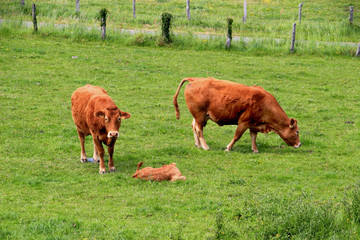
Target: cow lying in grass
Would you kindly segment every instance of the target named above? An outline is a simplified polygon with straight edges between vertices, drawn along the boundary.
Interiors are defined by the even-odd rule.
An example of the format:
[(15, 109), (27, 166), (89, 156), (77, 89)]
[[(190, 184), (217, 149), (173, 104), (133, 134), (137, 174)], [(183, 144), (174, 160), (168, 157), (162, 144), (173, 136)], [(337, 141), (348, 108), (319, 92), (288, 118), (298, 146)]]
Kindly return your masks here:
[(161, 181), (171, 181), (182, 180), (186, 180), (186, 177), (182, 176), (180, 170), (176, 167), (176, 163), (173, 163), (168, 165), (164, 165), (160, 168), (156, 168), (148, 167), (139, 170), (143, 163), (144, 162), (140, 162), (135, 173), (132, 177), (135, 178), (139, 178), (144, 180)]

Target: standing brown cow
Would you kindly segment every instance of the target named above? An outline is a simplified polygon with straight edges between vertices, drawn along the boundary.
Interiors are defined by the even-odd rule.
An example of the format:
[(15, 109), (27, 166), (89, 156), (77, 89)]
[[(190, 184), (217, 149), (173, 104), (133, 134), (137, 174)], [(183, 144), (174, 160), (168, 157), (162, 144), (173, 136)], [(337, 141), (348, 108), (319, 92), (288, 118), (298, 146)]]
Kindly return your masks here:
[(262, 88), (255, 86), (251, 87), (228, 81), (209, 78), (184, 78), (179, 85), (173, 100), (176, 112), (177, 119), (181, 118), (177, 101), (177, 97), (181, 87), (185, 82), (189, 82), (185, 90), (185, 98), (188, 108), (193, 116), (193, 120), (192, 125), (196, 146), (208, 150), (209, 148), (203, 136), (203, 128), (209, 119), (221, 126), (226, 125), (238, 125), (233, 140), (226, 146), (226, 151), (230, 151), (235, 143), (248, 128), (250, 132), (252, 143), (252, 148), (253, 152), (257, 153), (256, 138), (258, 132), (267, 133), (271, 131), (275, 132), (285, 141), (287, 145), (297, 148), (301, 146), (299, 138), (299, 130), (296, 120), (287, 116), (274, 97)]
[(114, 145), (119, 135), (118, 129), (119, 130), (121, 123), (121, 119), (127, 119), (131, 116), (129, 113), (121, 111), (110, 97), (105, 90), (100, 87), (88, 85), (77, 89), (73, 94), (71, 98), (72, 108), (72, 116), (77, 129), (81, 145), (81, 162), (86, 162), (87, 158), (84, 145), (86, 136), (91, 134), (94, 142), (94, 153), (93, 158), (97, 163), (100, 159), (99, 173), (101, 174), (106, 173), (104, 161), (104, 152), (103, 143), (108, 146), (109, 160), (108, 166), (110, 172), (116, 171), (113, 160)]

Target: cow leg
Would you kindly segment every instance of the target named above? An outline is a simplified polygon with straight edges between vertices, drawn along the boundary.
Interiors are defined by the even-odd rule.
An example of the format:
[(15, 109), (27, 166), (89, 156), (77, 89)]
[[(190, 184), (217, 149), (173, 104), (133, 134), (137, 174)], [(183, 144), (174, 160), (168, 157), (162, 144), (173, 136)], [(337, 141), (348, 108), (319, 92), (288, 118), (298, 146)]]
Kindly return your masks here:
[(101, 174), (107, 173), (106, 172), (104, 161), (104, 149), (101, 142), (98, 141), (94, 139), (94, 143), (96, 147), (100, 157), (99, 172)]
[(197, 148), (201, 148), (201, 144), (198, 136), (195, 129), (195, 118), (194, 118), (192, 123), (192, 127), (194, 135), (195, 145)]
[(108, 146), (109, 160), (108, 167), (109, 165), (109, 171), (111, 172), (115, 172), (116, 169), (115, 168), (113, 161), (113, 160), (114, 144), (112, 144)]
[(196, 135), (198, 136), (201, 146), (204, 150), (209, 150), (209, 148), (203, 136), (203, 132), (204, 120), (200, 120), (200, 122), (199, 119), (195, 120), (195, 127), (194, 127)]
[(252, 149), (253, 153), (257, 153), (259, 152), (257, 148), (256, 143), (257, 132), (255, 131), (250, 130), (250, 134), (252, 143)]
[(85, 149), (85, 134), (84, 134), (77, 129), (78, 134), (81, 145), (81, 156), (80, 161), (83, 163), (87, 162), (87, 157)]
[(95, 139), (93, 142), (94, 142), (94, 152), (93, 156), (94, 162), (95, 162), (99, 163), (100, 161), (100, 157), (95, 143)]
[(238, 124), (238, 126), (235, 133), (234, 138), (232, 140), (227, 146), (225, 150), (226, 151), (230, 151), (235, 143), (239, 140), (245, 131), (247, 130), (248, 126), (249, 125), (242, 124)]

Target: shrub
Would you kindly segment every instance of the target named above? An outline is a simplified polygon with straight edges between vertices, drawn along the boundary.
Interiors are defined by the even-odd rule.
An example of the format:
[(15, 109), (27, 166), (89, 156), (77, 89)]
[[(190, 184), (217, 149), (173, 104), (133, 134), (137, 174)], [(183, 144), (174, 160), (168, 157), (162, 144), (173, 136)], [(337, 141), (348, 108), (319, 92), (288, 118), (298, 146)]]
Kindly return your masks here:
[(169, 13), (163, 13), (161, 17), (162, 23), (162, 37), (165, 44), (168, 44), (172, 42), (172, 40), (170, 36), (170, 32), (171, 24), (172, 15)]

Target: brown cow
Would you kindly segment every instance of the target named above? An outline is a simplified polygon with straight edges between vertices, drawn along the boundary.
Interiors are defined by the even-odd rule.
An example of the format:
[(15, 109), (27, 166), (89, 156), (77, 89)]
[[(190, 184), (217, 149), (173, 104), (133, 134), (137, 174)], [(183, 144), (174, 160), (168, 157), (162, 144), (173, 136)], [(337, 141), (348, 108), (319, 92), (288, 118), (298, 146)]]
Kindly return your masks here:
[(193, 116), (193, 120), (192, 125), (196, 146), (208, 150), (209, 148), (203, 136), (203, 128), (209, 119), (221, 126), (226, 125), (238, 125), (233, 140), (226, 146), (226, 151), (230, 151), (235, 143), (248, 128), (250, 132), (252, 143), (252, 149), (254, 153), (258, 152), (256, 144), (256, 137), (258, 132), (267, 133), (271, 131), (275, 132), (285, 141), (287, 145), (297, 148), (301, 146), (299, 138), (299, 130), (296, 120), (288, 117), (274, 97), (262, 88), (257, 86), (250, 87), (238, 83), (210, 78), (185, 78), (180, 83), (173, 99), (173, 103), (175, 107), (177, 120), (181, 117), (177, 101), (177, 97), (181, 87), (185, 82), (189, 82), (185, 90), (185, 98), (188, 108)]
[(132, 177), (135, 178), (139, 178), (144, 180), (161, 181), (173, 181), (171, 182), (178, 180), (186, 180), (186, 177), (182, 176), (180, 170), (176, 167), (176, 163), (173, 163), (168, 165), (164, 165), (160, 168), (157, 168), (147, 167), (140, 170), (141, 165), (142, 166), (143, 162), (140, 162), (135, 173)]
[(94, 145), (94, 153), (93, 158), (97, 163), (100, 159), (99, 173), (101, 174), (106, 173), (104, 161), (104, 152), (103, 143), (108, 146), (109, 160), (108, 166), (110, 172), (116, 171), (113, 160), (114, 145), (119, 135), (118, 129), (119, 130), (121, 123), (121, 119), (127, 119), (131, 116), (129, 113), (121, 111), (110, 97), (105, 90), (100, 87), (88, 85), (77, 89), (73, 94), (71, 98), (72, 108), (72, 116), (77, 129), (81, 145), (81, 162), (86, 162), (87, 158), (84, 145), (86, 136), (92, 134)]

